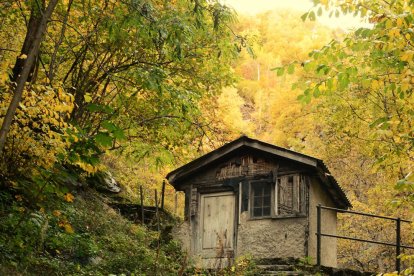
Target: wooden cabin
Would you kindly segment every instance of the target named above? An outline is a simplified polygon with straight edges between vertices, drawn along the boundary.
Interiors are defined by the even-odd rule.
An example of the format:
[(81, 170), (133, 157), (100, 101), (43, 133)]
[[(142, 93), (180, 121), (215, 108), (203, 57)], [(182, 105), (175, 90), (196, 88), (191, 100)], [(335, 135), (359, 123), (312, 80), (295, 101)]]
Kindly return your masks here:
[[(177, 190), (185, 193), (185, 221), (175, 229), (174, 234), (194, 261), (205, 267), (214, 267), (217, 261), (250, 254), (254, 259), (280, 258), (299, 258), (310, 257), (311, 260), (316, 261), (316, 206), (320, 204), (336, 208), (347, 209), (351, 205), (345, 194), (325, 165), (322, 160), (247, 137), (243, 136), (169, 173), (166, 178)], [(322, 245), (321, 265), (337, 267), (337, 253), (336, 238), (324, 238)], [(322, 215), (322, 232), (336, 234), (337, 221), (336, 212), (324, 211)]]

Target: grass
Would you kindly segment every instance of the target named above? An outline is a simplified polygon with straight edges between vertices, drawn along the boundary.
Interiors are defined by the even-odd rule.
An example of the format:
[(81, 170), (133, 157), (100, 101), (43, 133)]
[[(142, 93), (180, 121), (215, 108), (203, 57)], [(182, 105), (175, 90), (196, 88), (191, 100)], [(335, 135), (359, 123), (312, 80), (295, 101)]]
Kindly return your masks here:
[(106, 275), (111, 274), (142, 275), (175, 275), (185, 267), (185, 258), (180, 249), (178, 243), (173, 240), (160, 239), (158, 233), (150, 230), (143, 226), (134, 224), (124, 218), (105, 203), (106, 199), (94, 190), (88, 188), (75, 194), (73, 202), (65, 202), (58, 198), (50, 197), (43, 200), (42, 205), (46, 207), (33, 206), (24, 200), (16, 200), (16, 196), (10, 191), (0, 191), (0, 275)]

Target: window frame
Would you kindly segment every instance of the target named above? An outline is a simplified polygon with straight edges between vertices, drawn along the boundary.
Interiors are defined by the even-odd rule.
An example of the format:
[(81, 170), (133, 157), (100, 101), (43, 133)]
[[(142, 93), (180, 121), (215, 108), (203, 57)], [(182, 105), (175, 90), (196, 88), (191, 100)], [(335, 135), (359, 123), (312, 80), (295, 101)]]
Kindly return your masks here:
[[(274, 216), (274, 212), (273, 208), (274, 204), (273, 205), (274, 199), (274, 182), (268, 179), (263, 179), (261, 180), (254, 180), (250, 181), (250, 185), (249, 186), (250, 190), (249, 194), (250, 198), (249, 203), (249, 208), (250, 218), (256, 219), (269, 218), (273, 217)], [(255, 216), (254, 213), (254, 196), (253, 185), (254, 185), (259, 183), (264, 183), (270, 186), (270, 204), (269, 209), (270, 207), (270, 213), (269, 215), (261, 216)]]

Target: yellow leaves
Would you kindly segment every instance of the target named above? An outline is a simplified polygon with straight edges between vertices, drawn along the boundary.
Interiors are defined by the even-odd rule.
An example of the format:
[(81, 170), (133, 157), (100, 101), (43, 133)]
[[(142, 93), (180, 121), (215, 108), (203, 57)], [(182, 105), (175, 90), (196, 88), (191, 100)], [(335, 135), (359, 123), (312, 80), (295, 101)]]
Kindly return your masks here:
[(88, 103), (92, 101), (92, 98), (90, 93), (85, 93), (84, 98), (85, 102)]
[(74, 200), (74, 196), (70, 193), (66, 193), (64, 196), (64, 200), (68, 202), (73, 202)]
[(372, 80), (371, 84), (371, 88), (374, 90), (378, 90), (380, 88), (380, 84), (379, 81), (374, 79), (375, 80)]
[(70, 223), (65, 219), (64, 219), (60, 221), (59, 220), (58, 226), (62, 228), (69, 234), (73, 234), (74, 232), (74, 230)]
[(411, 87), (410, 83), (406, 82), (403, 82), (401, 85), (401, 91), (403, 92), (407, 92), (410, 88)]
[(20, 108), (25, 111), (26, 109), (26, 108), (24, 104), (20, 102), (19, 105)]
[(64, 228), (67, 233), (72, 234), (74, 233), (74, 230), (71, 225), (67, 223), (67, 224), (64, 225)]
[(68, 98), (68, 102), (69, 102), (73, 103), (74, 101), (74, 97), (71, 93), (67, 93)]
[(27, 55), (25, 54), (21, 54), (19, 57), (19, 59), (27, 59)]
[(392, 28), (394, 24), (392, 20), (390, 19), (385, 19), (385, 26), (387, 29), (391, 29)]
[(400, 57), (402, 61), (411, 61), (413, 60), (414, 52), (413, 50), (407, 50), (403, 52)]
[(392, 38), (396, 38), (396, 37), (400, 36), (400, 29), (398, 28), (393, 28), (388, 31), (388, 36)]
[(53, 216), (57, 217), (61, 216), (61, 212), (58, 210), (54, 210), (52, 213)]
[(8, 79), (8, 75), (7, 71), (3, 71), (5, 72), (0, 72), (0, 85), (3, 84), (5, 84)]
[[(10, 130), (10, 135), (15, 144), (16, 156), (22, 152), (30, 156), (34, 167), (41, 166), (45, 168), (50, 168), (57, 160), (58, 153), (63, 153), (71, 144), (67, 138), (68, 134), (64, 131), (73, 127), (67, 124), (64, 118), (68, 118), (74, 107), (73, 100), (73, 95), (66, 93), (62, 87), (53, 88), (49, 86), (37, 84), (29, 87), (24, 91), (23, 98), (15, 115), (16, 124), (13, 124)], [(7, 109), (11, 93), (4, 93), (0, 106), (0, 117), (4, 115)]]
[(326, 83), (325, 82), (321, 83), (322, 84), (318, 87), (321, 93), (322, 92), (328, 91), (327, 90)]
[(401, 28), (399, 27), (401, 27), (405, 24), (404, 23), (403, 19), (399, 17), (399, 19), (398, 17), (396, 21), (397, 27)]
[(75, 164), (77, 165), (86, 172), (90, 174), (97, 172), (99, 168), (96, 166), (94, 166), (90, 164), (82, 162), (76, 162)]
[(78, 142), (79, 140), (79, 139), (76, 135), (72, 135), (71, 138), (72, 138), (74, 142)]

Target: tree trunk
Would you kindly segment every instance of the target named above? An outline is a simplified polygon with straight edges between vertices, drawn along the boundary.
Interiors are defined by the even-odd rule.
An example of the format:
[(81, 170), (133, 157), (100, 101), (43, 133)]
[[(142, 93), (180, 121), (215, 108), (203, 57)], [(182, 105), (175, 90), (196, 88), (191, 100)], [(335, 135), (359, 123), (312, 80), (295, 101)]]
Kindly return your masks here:
[[(22, 47), (20, 56), (16, 60), (15, 64), (12, 70), (12, 74), (10, 78), (11, 82), (17, 82), (19, 76), (22, 72), (26, 61), (26, 57), (22, 56), (24, 55), (28, 56), (30, 50), (36, 38), (37, 30), (38, 30), (42, 20), (42, 16), (45, 10), (45, 4), (44, 0), (38, 5), (32, 5), (29, 22), (27, 24), (27, 30), (24, 42)], [(36, 53), (35, 60), (30, 69), (31, 69), (28, 76), (27, 82), (30, 82), (37, 62), (36, 63), (37, 57)]]
[[(15, 72), (13, 69), (13, 77), (17, 77), (16, 78), (16, 86), (13, 97), (9, 106), (6, 114), (3, 121), (0, 131), (0, 156), (3, 152), (7, 136), (14, 116), (18, 105), (22, 98), (22, 95), (26, 81), (27, 81), (29, 76), (33, 69), (34, 64), (39, 52), (40, 44), (47, 26), (47, 22), (50, 18), (57, 4), (58, 0), (50, 0), (49, 4), (46, 9), (43, 13), (39, 15), (41, 19), (35, 30), (31, 29), (32, 27), (28, 26), (28, 33), (33, 32), (34, 34), (31, 45), (29, 47), (27, 57), (22, 65), (16, 65), (19, 61), (18, 59), (15, 66), (17, 75), (15, 76)], [(27, 38), (32, 36), (32, 34), (27, 34), (26, 37)], [(25, 41), (26, 44), (26, 38)]]

